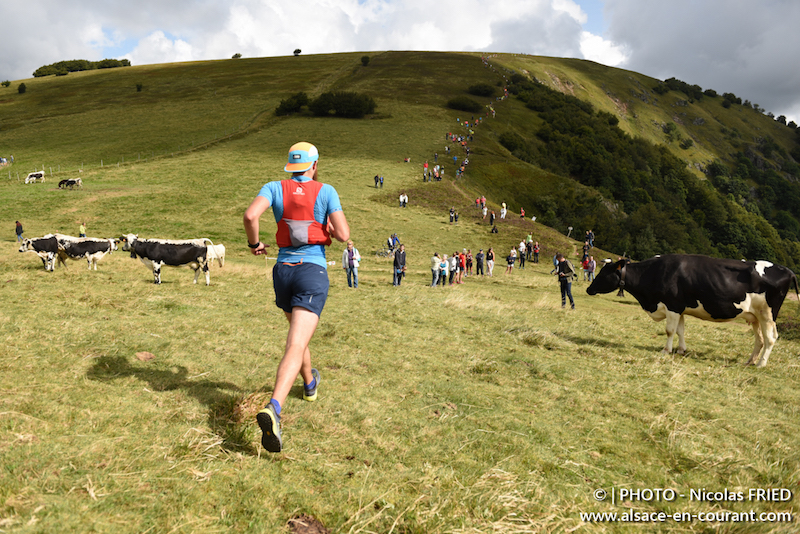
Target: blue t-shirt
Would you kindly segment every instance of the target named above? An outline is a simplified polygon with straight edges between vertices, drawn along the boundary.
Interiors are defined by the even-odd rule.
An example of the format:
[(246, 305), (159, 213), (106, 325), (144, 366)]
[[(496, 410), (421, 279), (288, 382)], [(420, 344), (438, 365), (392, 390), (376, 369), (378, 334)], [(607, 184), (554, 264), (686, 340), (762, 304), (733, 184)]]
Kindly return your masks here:
[[(324, 245), (306, 245), (298, 247), (280, 247), (277, 262), (297, 263), (301, 261), (314, 263), (327, 269), (325, 249)], [(323, 184), (317, 197), (314, 207), (314, 219), (325, 227), (329, 215), (342, 209), (338, 193), (330, 184)], [(265, 198), (270, 202), (276, 222), (283, 217), (283, 194), (281, 181), (274, 181), (266, 184), (262, 187), (258, 195)], [(311, 181), (310, 177), (300, 175), (290, 178), (296, 181), (301, 182)]]

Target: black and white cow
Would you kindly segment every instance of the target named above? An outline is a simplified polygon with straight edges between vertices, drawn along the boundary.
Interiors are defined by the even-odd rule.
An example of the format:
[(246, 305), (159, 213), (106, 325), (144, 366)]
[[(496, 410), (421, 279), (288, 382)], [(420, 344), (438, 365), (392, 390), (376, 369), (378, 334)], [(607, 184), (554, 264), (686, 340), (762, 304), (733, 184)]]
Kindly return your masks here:
[(153, 271), (155, 284), (161, 284), (161, 267), (165, 265), (177, 267), (187, 265), (195, 271), (194, 283), (196, 284), (201, 269), (205, 273), (206, 285), (210, 285), (210, 277), (208, 265), (206, 242), (211, 243), (208, 239), (186, 240), (182, 241), (155, 239), (141, 240), (134, 234), (122, 235), (123, 250), (131, 252), (131, 258), (138, 258)]
[(116, 239), (86, 238), (77, 238), (70, 236), (59, 234), (55, 234), (58, 244), (58, 257), (60, 262), (66, 267), (65, 259), (77, 260), (86, 259), (90, 271), (94, 265), (94, 270), (97, 271), (97, 264), (105, 255), (117, 250)]
[(23, 240), (19, 252), (34, 252), (39, 256), (43, 263), (46, 271), (54, 272), (55, 264), (55, 260), (58, 254), (58, 242), (54, 234), (49, 234), (42, 237), (34, 238), (27, 238)]
[(65, 179), (60, 181), (57, 188), (62, 189), (67, 188), (72, 189), (75, 187), (82, 188), (82, 181), (81, 177), (76, 179)]
[(38, 180), (44, 183), (45, 179), (45, 171), (38, 171), (36, 172), (32, 172), (27, 175), (25, 179), (25, 184), (34, 183)]
[(679, 336), (679, 355), (686, 351), (684, 336), (684, 316), (689, 315), (705, 320), (721, 322), (743, 319), (753, 327), (755, 343), (749, 364), (765, 367), (778, 336), (775, 322), (783, 302), (792, 284), (798, 294), (798, 285), (794, 273), (788, 268), (765, 261), (741, 261), (726, 259), (717, 259), (699, 255), (668, 255), (634, 263), (623, 260), (604, 266), (587, 290), (587, 294), (609, 293), (619, 288), (629, 291), (656, 322), (666, 319), (667, 342), (663, 352), (671, 354), (674, 334)]

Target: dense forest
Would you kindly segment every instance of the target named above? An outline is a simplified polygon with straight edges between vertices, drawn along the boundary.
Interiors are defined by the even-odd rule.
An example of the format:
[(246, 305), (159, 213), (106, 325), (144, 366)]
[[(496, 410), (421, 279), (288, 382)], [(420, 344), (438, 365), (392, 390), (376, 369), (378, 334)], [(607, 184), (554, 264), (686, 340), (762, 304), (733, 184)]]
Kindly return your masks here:
[(545, 225), (563, 227), (565, 221), (581, 221), (582, 230), (591, 228), (604, 236), (604, 248), (626, 252), (635, 259), (644, 259), (655, 254), (689, 252), (734, 258), (769, 259), (797, 270), (800, 266), (800, 190), (798, 166), (783, 154), (786, 165), (780, 171), (764, 164), (764, 159), (783, 149), (768, 138), (759, 140), (737, 154), (734, 169), (716, 161), (707, 168), (708, 179), (700, 179), (688, 170), (686, 163), (671, 153), (667, 147), (629, 136), (618, 127), (618, 118), (610, 113), (594, 110), (591, 104), (554, 90), (516, 73), (510, 79), (508, 91), (540, 118), (541, 125), (526, 136), (518, 131), (507, 131), (498, 140), (516, 157), (558, 175), (568, 176), (600, 193), (587, 195), (566, 183), (560, 194), (530, 199)]

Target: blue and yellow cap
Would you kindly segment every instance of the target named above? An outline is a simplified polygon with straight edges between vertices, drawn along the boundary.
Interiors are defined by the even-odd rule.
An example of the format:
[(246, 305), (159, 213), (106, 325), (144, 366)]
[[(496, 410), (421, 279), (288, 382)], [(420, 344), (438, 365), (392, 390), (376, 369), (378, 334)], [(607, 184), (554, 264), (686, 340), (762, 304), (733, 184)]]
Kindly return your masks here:
[(319, 155), (317, 148), (312, 144), (305, 142), (300, 142), (292, 146), (289, 151), (288, 158), (288, 162), (284, 169), (286, 172), (295, 173), (305, 172), (311, 168), (314, 162), (318, 161)]

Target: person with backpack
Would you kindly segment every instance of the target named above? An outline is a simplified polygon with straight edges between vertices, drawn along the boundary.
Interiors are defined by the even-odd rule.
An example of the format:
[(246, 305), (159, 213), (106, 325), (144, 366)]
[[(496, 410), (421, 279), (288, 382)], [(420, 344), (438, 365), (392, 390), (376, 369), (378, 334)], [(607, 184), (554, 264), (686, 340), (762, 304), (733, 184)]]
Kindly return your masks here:
[(303, 383), (303, 400), (315, 402), (321, 378), (317, 369), (312, 368), (309, 343), (317, 327), (328, 295), (329, 285), (325, 247), (331, 244), (333, 238), (345, 243), (349, 238), (350, 231), (336, 190), (331, 185), (318, 182), (318, 149), (310, 143), (300, 142), (290, 148), (284, 171), (291, 174), (291, 178), (267, 182), (245, 212), (243, 219), (248, 245), (255, 256), (266, 255), (266, 245), (260, 241), (260, 216), (271, 207), (277, 226), (276, 241), (280, 249), (272, 273), (276, 306), (285, 313), (289, 326), (284, 353), (277, 370), (272, 396), (269, 402), (255, 417), (262, 432), (261, 444), (266, 450), (274, 453), (281, 452), (283, 445), (281, 434), (281, 412), (297, 377), (301, 376)]
[(557, 265), (556, 269), (559, 279), (561, 293), (562, 309), (566, 307), (566, 297), (568, 297), (571, 305), (571, 309), (575, 310), (575, 305), (571, 290), (572, 281), (575, 274), (575, 270), (570, 261), (565, 258), (562, 253), (558, 253), (556, 258), (557, 260)]

